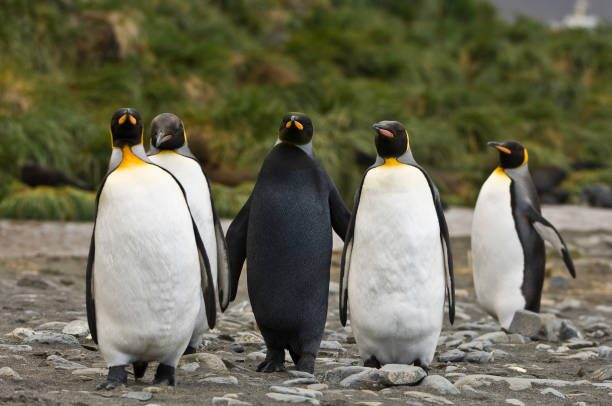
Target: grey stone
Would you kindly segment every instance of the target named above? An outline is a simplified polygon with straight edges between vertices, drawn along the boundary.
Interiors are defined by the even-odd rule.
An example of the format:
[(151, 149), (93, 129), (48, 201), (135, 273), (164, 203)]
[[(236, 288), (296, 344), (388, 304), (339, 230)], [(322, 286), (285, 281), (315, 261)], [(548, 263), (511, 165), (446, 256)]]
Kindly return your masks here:
[(131, 392), (127, 392), (120, 397), (124, 398), (133, 399), (141, 401), (147, 401), (151, 399), (153, 395), (149, 392), (137, 392), (133, 391)]
[(506, 378), (506, 381), (509, 385), (509, 389), (513, 391), (521, 391), (529, 389), (532, 387), (531, 383), (528, 379), (520, 378)]
[(580, 301), (576, 299), (567, 298), (555, 306), (562, 311), (570, 310), (574, 309), (578, 309), (583, 305)]
[(371, 370), (371, 368), (360, 366), (344, 366), (338, 367), (330, 370), (325, 373), (324, 380), (332, 383), (336, 384), (340, 382), (349, 376), (356, 374), (360, 372)]
[(213, 397), (212, 402), (213, 406), (250, 406), (253, 404), (251, 403), (242, 401), (237, 399), (222, 397)]
[(86, 368), (82, 369), (73, 370), (71, 375), (86, 376), (106, 376), (108, 373), (108, 369), (104, 368)]
[(266, 394), (267, 397), (274, 400), (278, 402), (291, 403), (309, 403), (314, 405), (318, 405), (321, 403), (316, 399), (310, 398), (302, 396), (291, 395), (287, 394), (276, 393), (272, 392)]
[(475, 341), (482, 341), (494, 343), (498, 344), (503, 343), (509, 343), (510, 340), (508, 336), (505, 332), (501, 331), (496, 331), (498, 332), (492, 332), (486, 333), (477, 337), (472, 340)]
[(612, 379), (612, 366), (608, 366), (599, 369), (594, 372), (592, 378), (595, 380), (601, 381), (610, 380)]
[(449, 373), (455, 371), (459, 369), (459, 367), (452, 365), (450, 365), (445, 368), (445, 373)]
[(379, 380), (386, 385), (414, 385), (421, 381), (427, 374), (422, 368), (415, 366), (400, 364), (385, 364), (380, 370), (380, 375)]
[(339, 383), (340, 386), (346, 387), (350, 387), (359, 384), (367, 382), (372, 382), (370, 383), (376, 382), (379, 378), (380, 374), (378, 369), (372, 368), (368, 368), (361, 372), (351, 375), (343, 379)]
[(542, 321), (539, 314), (526, 310), (518, 310), (514, 315), (511, 323), (508, 330), (511, 333), (515, 333), (523, 335), (529, 337), (536, 337), (540, 331), (543, 325)]
[(221, 377), (210, 377), (202, 379), (200, 382), (203, 382), (217, 384), (238, 384), (238, 381), (236, 377), (232, 376), (225, 376)]
[(454, 349), (449, 351), (443, 353), (443, 354), (439, 355), (438, 360), (441, 362), (457, 362), (462, 361), (465, 357), (465, 352), (462, 351), (458, 349)]
[(74, 320), (69, 323), (62, 328), (62, 333), (72, 335), (78, 337), (86, 337), (89, 333), (89, 327), (87, 321), (81, 320)]
[(606, 359), (608, 360), (612, 360), (612, 347), (606, 346), (600, 346), (597, 348), (597, 352), (600, 358)]
[(34, 334), (35, 333), (33, 329), (29, 328), (17, 327), (19, 328), (16, 328), (8, 334), (7, 333), (8, 336), (18, 340), (21, 340), (25, 338)]
[(462, 339), (453, 339), (445, 342), (445, 347), (449, 348), (450, 347), (455, 347), (462, 344), (465, 341)]
[(79, 345), (79, 341), (75, 337), (71, 335), (59, 333), (39, 333), (25, 338), (22, 342), (25, 344), (29, 344), (33, 343), (55, 345), (59, 344), (68, 345)]
[(513, 333), (508, 335), (509, 343), (512, 344), (523, 344), (527, 343), (531, 341), (529, 338), (524, 336), (520, 334)]
[(537, 344), (535, 348), (537, 349), (535, 350), (542, 350), (542, 351), (551, 349), (552, 347), (550, 345), (539, 343), (541, 344)]
[(0, 368), (0, 377), (6, 377), (11, 378), (15, 381), (21, 381), (22, 379), (20, 375), (10, 367), (4, 367)]
[(521, 401), (517, 399), (510, 398), (505, 400), (505, 403), (512, 405), (519, 406), (525, 406), (525, 404)]
[(332, 341), (322, 340), (320, 344), (320, 350), (331, 351), (345, 351), (344, 349), (338, 341)]
[(465, 359), (468, 362), (477, 363), (481, 364), (493, 362), (494, 360), (493, 354), (483, 351), (476, 351), (468, 353)]
[(300, 385), (305, 385), (314, 384), (318, 382), (318, 381), (315, 376), (308, 378), (296, 378), (284, 381), (282, 384), (283, 386)]
[(503, 358), (507, 358), (511, 356), (510, 355), (509, 353), (502, 350), (494, 349), (491, 352), (492, 356), (493, 354), (493, 359)]
[(453, 402), (441, 396), (433, 395), (428, 393), (416, 391), (409, 391), (404, 393), (404, 395), (410, 397), (425, 401), (437, 405), (453, 405)]
[(235, 342), (230, 345), (230, 349), (235, 352), (238, 353), (243, 353), (245, 350), (243, 345), (239, 343)]
[(200, 364), (196, 362), (190, 362), (192, 363), (188, 363), (181, 366), (180, 369), (185, 371), (188, 372), (194, 372), (198, 369), (200, 368)]
[(309, 389), (311, 389), (316, 391), (320, 391), (328, 389), (328, 385), (319, 383), (315, 383), (317, 384), (311, 384), (306, 387)]
[(292, 376), (296, 378), (308, 378), (316, 380), (316, 377), (312, 374), (304, 371), (294, 370), (288, 370), (288, 373)]
[(456, 339), (460, 339), (471, 338), (475, 337), (479, 335), (480, 334), (473, 330), (458, 330), (450, 336), (451, 338)]
[(571, 359), (584, 360), (582, 361), (588, 360), (595, 359), (598, 357), (597, 353), (596, 353), (592, 351), (583, 351), (567, 356), (563, 357), (567, 359)]
[(565, 399), (565, 396), (560, 392), (555, 389), (551, 388), (547, 388), (540, 391), (540, 393), (544, 395), (550, 394), (562, 399)]
[(261, 361), (265, 359), (266, 355), (265, 353), (260, 351), (255, 351), (257, 352), (252, 352), (247, 355), (247, 358), (250, 360), (257, 361)]
[(596, 347), (597, 343), (592, 341), (576, 339), (571, 339), (566, 345), (568, 348), (573, 349), (579, 349), (592, 347)]
[(16, 345), (0, 344), (0, 350), (4, 350), (13, 353), (26, 352), (30, 352), (32, 351), (32, 347), (28, 345)]
[(214, 354), (206, 353), (196, 353), (194, 354), (184, 355), (181, 359), (181, 363), (184, 364), (194, 362), (198, 362), (200, 365), (200, 367), (217, 371), (227, 371), (227, 367), (220, 357)]
[(454, 387), (452, 383), (445, 378), (439, 375), (427, 375), (422, 381), (419, 386), (425, 388), (429, 388), (435, 390), (438, 394), (447, 395), (453, 395), (461, 393), (460, 391)]
[(322, 397), (322, 393), (319, 391), (308, 389), (294, 387), (278, 386), (273, 385), (269, 388), (271, 392), (301, 396), (312, 398)]
[(593, 383), (591, 384), (595, 387), (602, 388), (609, 390), (612, 390), (612, 383), (606, 382), (604, 383)]
[(478, 341), (470, 341), (472, 342), (465, 343), (459, 346), (458, 349), (464, 351), (481, 351), (492, 346), (490, 342)]
[(35, 330), (40, 331), (56, 331), (61, 332), (63, 329), (68, 323), (66, 322), (50, 321), (52, 322), (47, 322), (40, 325), (34, 328)]
[(83, 369), (87, 368), (87, 366), (74, 362), (65, 359), (56, 355), (49, 355), (46, 359), (47, 364), (54, 366), (57, 369), (63, 369), (70, 370), (79, 369)]

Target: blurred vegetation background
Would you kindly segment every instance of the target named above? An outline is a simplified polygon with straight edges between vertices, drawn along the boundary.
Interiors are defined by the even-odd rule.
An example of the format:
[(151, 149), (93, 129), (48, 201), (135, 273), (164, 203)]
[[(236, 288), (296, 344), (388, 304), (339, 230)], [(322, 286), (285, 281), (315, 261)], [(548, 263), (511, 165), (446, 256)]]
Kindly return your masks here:
[(64, 188), (31, 188), (19, 183), (19, 167), (28, 159), (97, 185), (105, 173), (110, 150), (108, 127), (111, 115), (118, 107), (136, 107), (146, 121), (145, 142), (148, 146), (148, 123), (158, 112), (173, 112), (184, 120), (192, 148), (212, 176), (216, 202), (223, 216), (232, 216), (246, 199), (265, 154), (274, 144), (280, 119), (288, 111), (303, 111), (312, 117), (315, 128), (315, 154), (331, 175), (349, 206), (369, 155), (375, 154), (371, 124), (384, 119), (402, 121), (409, 130), (414, 157), (433, 175), (447, 204), (472, 205), (483, 181), (496, 164), (497, 155), (486, 147), (487, 140), (516, 139), (529, 148), (531, 169), (552, 164), (568, 170), (575, 160), (602, 163), (604, 168), (572, 172), (561, 186), (573, 194), (586, 184), (601, 182), (612, 185), (610, 129), (612, 125), (612, 26), (601, 26), (594, 30), (552, 30), (546, 25), (523, 18), (510, 23), (499, 20), (494, 7), (484, 0), (158, 0), (140, 1), (118, 0), (3, 0), (0, 6), (0, 172), (0, 217), (92, 220), (94, 193)]

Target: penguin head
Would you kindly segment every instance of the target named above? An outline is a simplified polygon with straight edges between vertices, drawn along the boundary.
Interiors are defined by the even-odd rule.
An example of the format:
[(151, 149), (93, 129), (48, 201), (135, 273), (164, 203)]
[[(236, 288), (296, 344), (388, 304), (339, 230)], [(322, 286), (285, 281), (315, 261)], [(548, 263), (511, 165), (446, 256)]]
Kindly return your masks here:
[(155, 147), (161, 150), (174, 150), (186, 144), (186, 135), (182, 121), (176, 115), (169, 113), (163, 113), (156, 116), (151, 123), (151, 144)]
[(528, 159), (528, 154), (526, 149), (519, 142), (513, 141), (506, 141), (502, 143), (494, 142), (488, 142), (488, 146), (495, 148), (499, 151), (500, 164), (502, 168), (507, 169), (517, 168), (527, 163)]
[(279, 139), (284, 142), (297, 145), (303, 145), (307, 144), (311, 141), (313, 134), (313, 126), (310, 118), (304, 114), (295, 112), (286, 114), (283, 118), (279, 130)]
[(139, 112), (132, 108), (120, 108), (112, 115), (110, 127), (113, 147), (121, 148), (126, 145), (131, 146), (142, 143), (143, 125), (141, 117)]
[(381, 121), (372, 125), (372, 128), (376, 131), (375, 140), (375, 144), (379, 156), (383, 158), (396, 158), (401, 156), (409, 149), (408, 134), (402, 124), (396, 121)]

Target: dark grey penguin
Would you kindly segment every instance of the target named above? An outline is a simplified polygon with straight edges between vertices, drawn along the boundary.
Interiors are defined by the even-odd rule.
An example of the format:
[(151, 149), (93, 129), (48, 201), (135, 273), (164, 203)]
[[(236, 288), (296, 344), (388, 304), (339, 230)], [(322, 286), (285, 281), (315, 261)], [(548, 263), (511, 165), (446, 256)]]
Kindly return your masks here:
[(230, 270), (230, 284), (231, 300), (235, 297), (242, 266), (246, 258), (249, 297), (257, 323), (267, 345), (267, 357), (256, 369), (265, 373), (284, 370), (284, 350), (288, 349), (298, 370), (313, 372), (315, 359), (318, 352), (326, 321), (332, 244), (332, 227), (343, 239), (350, 219), (350, 214), (331, 179), (314, 156), (311, 142), (313, 127), (310, 119), (301, 113), (289, 113), (282, 119), (277, 143), (265, 158), (251, 196), (230, 226), (227, 235)]

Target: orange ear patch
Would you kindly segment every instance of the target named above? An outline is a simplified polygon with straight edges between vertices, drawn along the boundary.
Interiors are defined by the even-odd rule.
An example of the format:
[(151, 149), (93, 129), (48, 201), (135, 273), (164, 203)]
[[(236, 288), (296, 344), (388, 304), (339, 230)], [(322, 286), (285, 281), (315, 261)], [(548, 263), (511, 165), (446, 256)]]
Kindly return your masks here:
[(124, 124), (127, 118), (127, 115), (125, 114), (121, 116), (118, 120), (118, 124), (120, 125)]
[(294, 122), (296, 127), (300, 130), (303, 130), (304, 127), (303, 126), (300, 122), (296, 121)]
[(137, 121), (132, 115), (129, 115), (129, 120), (132, 125), (136, 125)]

